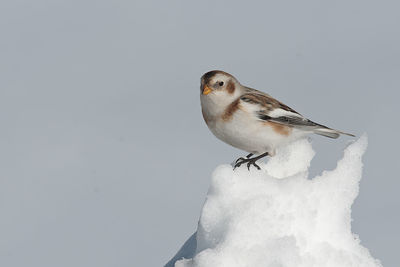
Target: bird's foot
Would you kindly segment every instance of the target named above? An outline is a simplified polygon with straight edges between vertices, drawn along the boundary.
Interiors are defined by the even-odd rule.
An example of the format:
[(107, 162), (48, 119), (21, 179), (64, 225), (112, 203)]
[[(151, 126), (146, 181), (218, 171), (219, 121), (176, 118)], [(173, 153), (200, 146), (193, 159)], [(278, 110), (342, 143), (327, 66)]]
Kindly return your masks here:
[(247, 163), (247, 167), (250, 172), (250, 167), (251, 165), (255, 166), (258, 170), (262, 170), (261, 169), (256, 163), (256, 161), (270, 154), (267, 152), (264, 153), (258, 156), (252, 158), (250, 157), (254, 155), (252, 154), (250, 154), (245, 157), (247, 158), (244, 158), (242, 157), (236, 160), (235, 164), (233, 169), (234, 169), (241, 166), (242, 164)]
[(247, 167), (250, 172), (250, 167), (251, 165), (255, 166), (258, 170), (262, 170), (261, 169), (256, 163), (257, 159), (252, 159), (247, 163)]
[[(235, 162), (235, 168), (236, 166), (240, 161), (247, 160), (245, 158), (242, 157), (238, 158)], [(239, 167), (241, 164), (243, 163), (239, 164)]]
[(249, 171), (250, 170), (250, 166), (252, 165), (256, 167), (258, 170), (262, 170), (261, 169), (256, 163), (257, 159), (258, 160), (257, 156), (256, 158), (247, 158), (247, 159), (240, 157), (242, 158), (237, 159), (235, 163), (234, 168), (235, 169), (245, 163), (247, 163), (247, 167)]
[(249, 159), (252, 155), (253, 157), (253, 153), (251, 153), (247, 155), (246, 158), (246, 159), (242, 157), (238, 158), (235, 162), (235, 166), (239, 161)]

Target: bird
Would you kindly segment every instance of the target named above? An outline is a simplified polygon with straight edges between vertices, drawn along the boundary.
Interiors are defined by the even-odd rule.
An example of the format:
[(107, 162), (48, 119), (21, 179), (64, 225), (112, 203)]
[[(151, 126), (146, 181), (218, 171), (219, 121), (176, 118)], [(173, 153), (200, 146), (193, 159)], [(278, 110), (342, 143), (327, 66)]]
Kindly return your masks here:
[(209, 129), (217, 138), (234, 147), (249, 153), (246, 157), (241, 157), (237, 159), (233, 165), (234, 169), (246, 164), (249, 171), (251, 165), (261, 170), (256, 161), (267, 156), (274, 156), (276, 153), (276, 149), (309, 135), (313, 133), (335, 139), (342, 135), (354, 136), (353, 134), (342, 132), (314, 122), (306, 118), (296, 111), (278, 100), (263, 92), (243, 85), (232, 75), (226, 72), (219, 70), (213, 70), (202, 75), (200, 82), (200, 96), (202, 115)]

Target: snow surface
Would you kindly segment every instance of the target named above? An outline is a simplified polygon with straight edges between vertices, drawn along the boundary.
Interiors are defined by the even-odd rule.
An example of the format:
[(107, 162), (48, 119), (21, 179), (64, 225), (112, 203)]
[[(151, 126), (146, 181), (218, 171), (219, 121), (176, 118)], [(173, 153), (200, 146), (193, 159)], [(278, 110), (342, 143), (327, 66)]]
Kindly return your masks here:
[(360, 266), (366, 267), (381, 266), (380, 262), (372, 257), (367, 249), (361, 246), (359, 238), (351, 232), (351, 206), (358, 193), (362, 170), (361, 158), (367, 147), (367, 137), (363, 136), (345, 149), (343, 158), (339, 161), (336, 168), (312, 179), (308, 179), (308, 170), (311, 160), (315, 154), (308, 140), (300, 140), (281, 150), (265, 164), (261, 164), (262, 170), (258, 171), (254, 167), (249, 173), (245, 166), (233, 171), (230, 165), (219, 166), (213, 173), (210, 187), (201, 214), (196, 234), (192, 235), (177, 254), (166, 266), (187, 267), (191, 266), (236, 267), (252, 267), (263, 266), (267, 267)]

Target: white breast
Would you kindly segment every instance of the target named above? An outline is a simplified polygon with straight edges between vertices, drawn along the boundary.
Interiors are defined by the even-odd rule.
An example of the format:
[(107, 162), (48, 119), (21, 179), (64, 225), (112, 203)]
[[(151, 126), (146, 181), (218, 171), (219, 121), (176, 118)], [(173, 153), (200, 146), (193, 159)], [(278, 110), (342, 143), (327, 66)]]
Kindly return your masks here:
[(284, 135), (278, 132), (272, 127), (257, 118), (253, 113), (246, 110), (242, 105), (241, 108), (234, 113), (230, 120), (226, 121), (221, 118), (214, 120), (216, 121), (208, 126), (215, 136), (221, 140), (235, 147), (250, 153), (259, 154), (266, 152), (268, 152), (272, 155), (274, 155), (275, 148), (287, 143), (304, 135), (305, 134), (294, 129), (291, 130), (288, 135)]

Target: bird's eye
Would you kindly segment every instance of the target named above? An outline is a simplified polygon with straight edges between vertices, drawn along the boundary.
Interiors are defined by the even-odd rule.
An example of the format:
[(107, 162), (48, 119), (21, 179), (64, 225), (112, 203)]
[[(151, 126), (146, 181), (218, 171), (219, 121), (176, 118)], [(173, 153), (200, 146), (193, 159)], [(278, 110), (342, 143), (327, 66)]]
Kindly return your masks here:
[(223, 80), (222, 82), (221, 80), (218, 84), (220, 85), (218, 86), (223, 86), (224, 84)]

